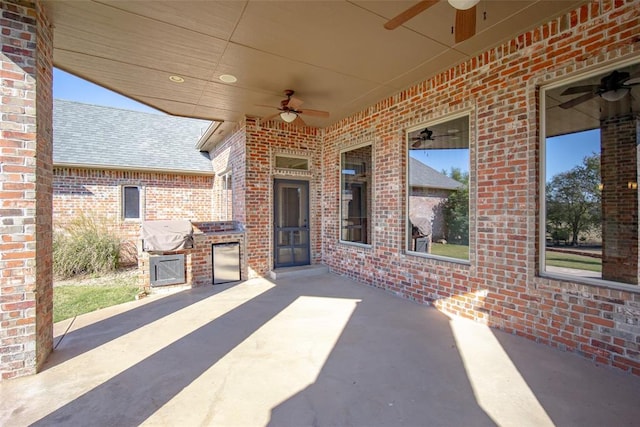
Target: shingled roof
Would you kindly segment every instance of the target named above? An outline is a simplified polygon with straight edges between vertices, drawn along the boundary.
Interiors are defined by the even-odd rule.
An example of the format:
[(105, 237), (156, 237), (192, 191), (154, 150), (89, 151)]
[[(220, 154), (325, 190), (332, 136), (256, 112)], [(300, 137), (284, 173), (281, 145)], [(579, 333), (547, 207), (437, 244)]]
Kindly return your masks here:
[(441, 173), (412, 157), (409, 157), (410, 161), (410, 175), (409, 180), (410, 186), (431, 188), (440, 189), (454, 190), (462, 186), (463, 184)]
[(177, 117), (166, 115), (134, 111), (62, 100), (54, 100), (53, 121), (53, 165), (67, 165), (116, 169), (132, 169), (202, 174), (213, 174), (213, 169), (208, 153), (195, 150), (196, 143), (212, 122), (203, 120)]

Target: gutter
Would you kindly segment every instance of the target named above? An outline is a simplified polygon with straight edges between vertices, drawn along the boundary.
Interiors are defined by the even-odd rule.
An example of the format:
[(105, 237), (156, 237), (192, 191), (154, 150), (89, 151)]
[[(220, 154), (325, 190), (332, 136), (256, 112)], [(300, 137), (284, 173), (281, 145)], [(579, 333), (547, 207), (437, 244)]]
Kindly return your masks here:
[(212, 121), (211, 123), (196, 143), (195, 148), (200, 151), (203, 151), (203, 148), (206, 146), (209, 139), (215, 132), (219, 128), (222, 123), (221, 121)]
[(89, 164), (84, 164), (60, 162), (54, 162), (52, 167), (67, 168), (86, 169), (109, 170), (144, 172), (163, 173), (168, 174), (172, 173), (176, 174), (191, 175), (196, 175), (215, 176), (215, 172), (213, 170), (209, 171), (200, 171), (177, 169), (170, 169), (150, 168), (130, 166), (117, 166), (111, 165)]

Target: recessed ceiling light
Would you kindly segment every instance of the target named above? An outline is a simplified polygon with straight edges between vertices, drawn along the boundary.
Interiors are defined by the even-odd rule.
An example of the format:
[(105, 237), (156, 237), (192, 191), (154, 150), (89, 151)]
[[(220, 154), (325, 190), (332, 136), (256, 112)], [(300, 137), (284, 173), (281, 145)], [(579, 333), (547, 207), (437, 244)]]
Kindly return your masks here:
[(226, 83), (233, 83), (237, 82), (237, 78), (235, 76), (228, 74), (223, 74), (219, 76), (219, 78), (220, 80)]
[(168, 76), (170, 77), (168, 78), (173, 82), (178, 83), (182, 83), (186, 80), (185, 79), (179, 76), (175, 75)]

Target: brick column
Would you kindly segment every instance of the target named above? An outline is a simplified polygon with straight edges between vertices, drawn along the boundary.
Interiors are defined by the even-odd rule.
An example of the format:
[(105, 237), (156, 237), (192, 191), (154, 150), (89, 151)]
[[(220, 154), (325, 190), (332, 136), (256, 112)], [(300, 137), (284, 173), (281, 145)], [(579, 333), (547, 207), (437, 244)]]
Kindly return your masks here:
[(603, 244), (602, 275), (603, 279), (631, 284), (638, 284), (638, 208), (637, 129), (637, 118), (630, 115), (609, 118), (601, 121), (601, 170), (603, 187), (602, 198), (602, 234)]
[(40, 4), (36, 2), (0, 0), (1, 18), (0, 86), (2, 90), (2, 102), (0, 106), (0, 218), (0, 370), (2, 379), (34, 374), (52, 350), (53, 340), (52, 317), (52, 173), (52, 31)]

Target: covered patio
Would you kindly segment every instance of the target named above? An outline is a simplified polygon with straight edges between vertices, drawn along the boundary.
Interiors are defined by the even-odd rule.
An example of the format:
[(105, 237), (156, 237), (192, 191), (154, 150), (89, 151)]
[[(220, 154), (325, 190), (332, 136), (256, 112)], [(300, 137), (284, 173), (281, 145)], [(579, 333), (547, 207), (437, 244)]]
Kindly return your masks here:
[(259, 278), (236, 284), (203, 287), (105, 309), (54, 325), (57, 347), (40, 374), (0, 383), (0, 425), (108, 425), (327, 426), (331, 425), (454, 426), (636, 425), (640, 415), (638, 378), (570, 354), (536, 344), (468, 320), (450, 318), (435, 309), (410, 302), (333, 274), (319, 274), (303, 277), (285, 275), (274, 282)]
[[(524, 424), (624, 425), (638, 419), (637, 396), (640, 367), (640, 263), (638, 239), (640, 88), (640, 0), (481, 1), (465, 13), (451, 1), (263, 1), (213, 2), (0, 0), (3, 18), (2, 59), (3, 114), (0, 133), (3, 238), (0, 256), (0, 373), (3, 389), (3, 419), (12, 423), (71, 424), (101, 423), (318, 424)], [(207, 287), (149, 302), (107, 318), (82, 317), (62, 340), (53, 327), (52, 246), (52, 70), (54, 66), (171, 114), (215, 121), (193, 149), (209, 154), (215, 174), (214, 195), (225, 201), (211, 206), (211, 221), (234, 221), (245, 234), (241, 263), (247, 282), (227, 289)], [(561, 133), (552, 124), (591, 121), (606, 122), (600, 133), (602, 180), (593, 186), (606, 194), (605, 227), (605, 271), (597, 279), (546, 268), (546, 139)], [(430, 254), (411, 248), (409, 168), (416, 142), (424, 150), (462, 149), (468, 182), (466, 203), (465, 257)], [(338, 278), (271, 283), (264, 278), (283, 265), (318, 265), (389, 294)], [(427, 7), (393, 30), (387, 24), (417, 4)], [(442, 161), (433, 168), (446, 171), (453, 163)], [(614, 366), (636, 379), (596, 365)], [(445, 313), (478, 321), (449, 320)], [(458, 16), (472, 17), (467, 25), (457, 23)], [(562, 354), (535, 342), (572, 353)], [(461, 25), (469, 32), (459, 40)]]

